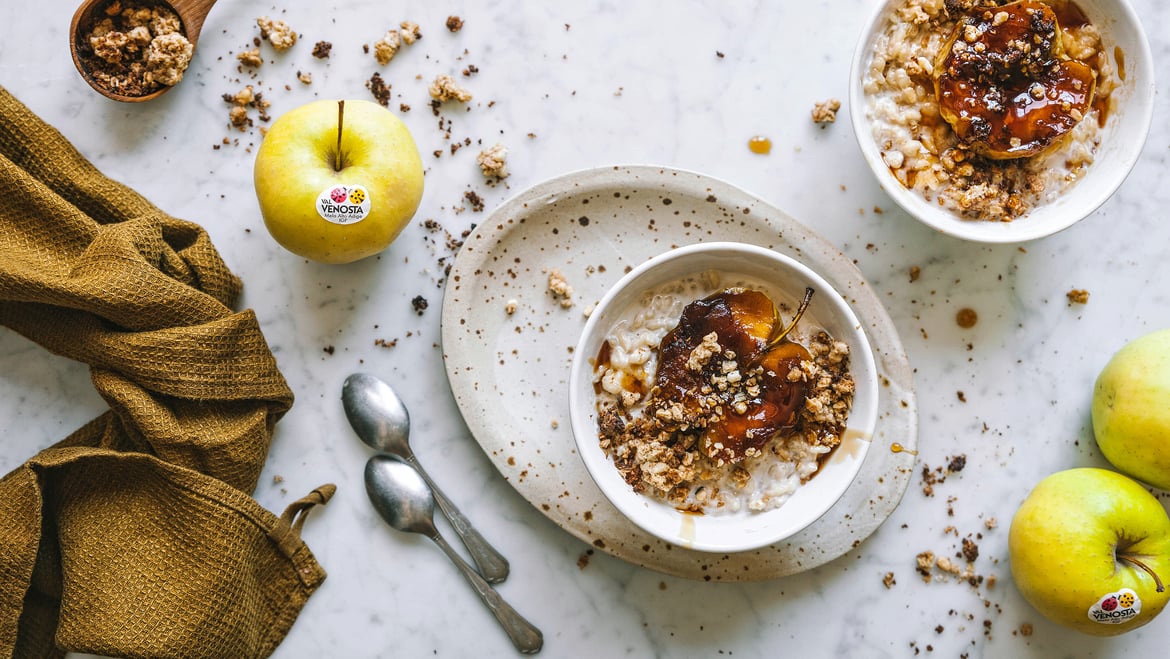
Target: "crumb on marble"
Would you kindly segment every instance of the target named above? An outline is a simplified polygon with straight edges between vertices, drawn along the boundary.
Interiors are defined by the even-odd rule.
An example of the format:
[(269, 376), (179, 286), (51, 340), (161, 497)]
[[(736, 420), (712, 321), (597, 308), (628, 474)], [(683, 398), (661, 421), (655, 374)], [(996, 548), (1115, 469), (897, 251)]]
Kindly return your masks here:
[(453, 77), (447, 74), (438, 74), (428, 88), (429, 95), (438, 102), (445, 102), (453, 100), (464, 103), (470, 101), (473, 97), (469, 91), (458, 84)]
[(1082, 289), (1070, 289), (1066, 295), (1070, 306), (1073, 304), (1087, 304), (1089, 297), (1089, 291)]
[(252, 68), (259, 68), (263, 63), (263, 59), (260, 54), (259, 48), (254, 48), (252, 49), (243, 51), (237, 54), (236, 59), (243, 65)]
[(485, 178), (494, 179), (501, 179), (506, 178), (509, 174), (507, 167), (507, 157), (508, 151), (502, 144), (498, 143), (480, 152), (477, 156), (476, 161), (480, 168)]
[(547, 283), (547, 289), (562, 308), (570, 308), (573, 304), (572, 296), (573, 289), (559, 269), (553, 268), (546, 271), (548, 276)]
[(380, 39), (374, 42), (373, 47), (374, 56), (377, 62), (382, 65), (386, 65), (391, 61), (398, 51), (401, 45), (401, 38), (399, 32), (395, 30), (390, 30)]
[(826, 101), (815, 103), (814, 107), (811, 112), (812, 120), (823, 127), (826, 124), (835, 123), (836, 119), (836, 114), (841, 106), (841, 102), (837, 98), (832, 98)]
[(449, 31), (453, 33), (459, 32), (463, 26), (463, 21), (458, 15), (450, 15), (446, 21), (446, 26)]
[(260, 33), (261, 38), (266, 40), (277, 50), (282, 51), (291, 48), (297, 42), (297, 34), (285, 21), (264, 16), (256, 20)]
[(422, 38), (420, 27), (418, 24), (411, 21), (402, 21), (400, 24), (400, 32), (402, 41), (408, 45), (412, 45), (418, 40)]

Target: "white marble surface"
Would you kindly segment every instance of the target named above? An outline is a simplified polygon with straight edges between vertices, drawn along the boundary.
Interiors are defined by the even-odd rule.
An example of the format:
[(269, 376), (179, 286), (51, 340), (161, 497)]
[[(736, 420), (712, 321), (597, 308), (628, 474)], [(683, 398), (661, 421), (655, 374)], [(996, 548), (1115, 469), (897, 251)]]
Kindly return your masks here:
[[(850, 51), (874, 0), (767, 2), (416, 3), (346, 0), (333, 4), (221, 2), (209, 16), (192, 69), (180, 87), (148, 105), (122, 105), (97, 97), (74, 71), (66, 46), (72, 3), (49, 0), (38, 11), (10, 2), (0, 8), (0, 83), (61, 131), (106, 173), (134, 187), (169, 213), (199, 222), (246, 284), (244, 304), (255, 309), (298, 402), (281, 423), (256, 498), (275, 512), (319, 483), (337, 482), (338, 497), (306, 524), (306, 539), (330, 575), (276, 653), (276, 657), (512, 656), (510, 644), (459, 576), (429, 542), (388, 530), (367, 503), (359, 475), (369, 452), (349, 430), (337, 397), (346, 374), (371, 370), (404, 390), (415, 421), (415, 449), (432, 474), (514, 565), (501, 593), (544, 630), (546, 656), (967, 656), (972, 657), (1161, 656), (1170, 642), (1170, 618), (1114, 640), (1089, 639), (1045, 622), (1014, 591), (1007, 569), (1007, 525), (1015, 508), (1038, 479), (1062, 467), (1102, 464), (1087, 417), (1093, 379), (1113, 351), (1130, 338), (1170, 324), (1167, 189), (1170, 103), (1159, 92), (1152, 131), (1142, 158), (1120, 192), (1092, 216), (1062, 234), (1022, 246), (978, 246), (936, 234), (895, 208), (866, 171), (846, 120), (821, 130), (808, 119), (813, 102), (846, 96)], [(518, 190), (559, 173), (611, 163), (654, 163), (698, 170), (746, 188), (805, 222), (853, 258), (888, 307), (915, 369), (920, 415), (920, 464), (932, 469), (963, 453), (968, 466), (925, 497), (917, 475), (899, 509), (873, 537), (842, 558), (802, 575), (755, 584), (713, 584), (666, 577), (595, 552), (548, 521), (501, 478), (463, 426), (447, 385), (438, 343), (444, 240), (427, 232), (421, 222), (431, 217), (456, 234), (484, 217), (468, 209), (457, 213), (464, 190), (476, 190), (491, 208)], [(221, 95), (252, 81), (271, 101), (274, 116), (316, 97), (370, 97), (363, 84), (376, 69), (390, 82), (427, 164), (426, 194), (416, 220), (382, 256), (344, 267), (310, 264), (276, 247), (263, 228), (250, 183), (256, 132), (232, 133)], [(6, 472), (102, 410), (83, 367), (51, 356), (12, 332), (0, 331), (0, 472)], [(476, 97), (467, 112), (447, 108), (452, 138), (508, 145), (512, 173), (505, 186), (486, 188), (474, 163), (475, 147), (454, 154), (427, 103), (425, 85), (436, 73), (457, 73), (470, 64), (480, 68), (466, 83)], [(958, 552), (960, 537), (981, 534), (977, 573), (999, 578), (994, 588), (940, 580), (925, 585), (914, 573), (914, 554)], [(254, 18), (268, 13), (288, 19), (304, 41), (277, 56), (268, 48), (256, 82), (238, 74), (232, 56), (255, 35)], [(424, 38), (382, 69), (360, 47), (407, 18), (421, 24)], [(1170, 10), (1158, 0), (1133, 0), (1152, 40), (1156, 72), (1170, 71)], [(768, 135), (776, 145), (767, 157), (751, 154), (745, 143), (754, 134)], [(978, 310), (979, 324), (964, 331), (954, 321), (962, 306)], [(334, 43), (331, 59), (316, 61), (309, 53), (317, 39)], [(1073, 287), (1090, 291), (1088, 305), (1069, 306), (1064, 294)], [(443, 28), (450, 13), (466, 20), (458, 35)], [(410, 306), (418, 294), (432, 303), (420, 316)], [(296, 82), (296, 70), (313, 72), (311, 87)], [(376, 347), (375, 339), (399, 339), (395, 348)], [(240, 143), (212, 149), (227, 134)]]

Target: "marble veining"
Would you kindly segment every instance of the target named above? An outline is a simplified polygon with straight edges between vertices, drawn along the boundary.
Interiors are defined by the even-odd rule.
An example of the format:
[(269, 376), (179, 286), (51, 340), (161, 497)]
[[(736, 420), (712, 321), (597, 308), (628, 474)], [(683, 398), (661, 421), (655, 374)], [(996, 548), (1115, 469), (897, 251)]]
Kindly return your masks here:
[[(47, 0), (42, 11), (6, 2), (0, 9), (0, 83), (61, 131), (104, 173), (126, 183), (172, 215), (199, 222), (246, 285), (242, 305), (253, 309), (298, 400), (278, 430), (256, 497), (274, 511), (323, 482), (339, 485), (335, 501), (308, 521), (304, 535), (329, 575), (275, 655), (279, 657), (514, 656), (495, 622), (430, 542), (388, 529), (367, 502), (360, 475), (369, 451), (349, 430), (338, 397), (346, 374), (370, 370), (400, 389), (412, 414), (415, 449), (437, 481), (514, 566), (500, 592), (545, 632), (545, 656), (1065, 657), (1161, 656), (1170, 640), (1170, 618), (1111, 641), (1086, 638), (1048, 623), (1023, 602), (1008, 578), (1007, 528), (1016, 506), (1040, 477), (1069, 466), (1105, 464), (1093, 441), (1088, 412), (1093, 379), (1115, 349), (1140, 334), (1170, 326), (1170, 226), (1166, 222), (1170, 106), (1161, 92), (1145, 152), (1120, 191), (1090, 217), (1058, 235), (1022, 245), (980, 246), (938, 234), (901, 212), (877, 185), (862, 160), (843, 107), (837, 123), (821, 129), (808, 118), (814, 102), (846, 98), (852, 47), (875, 0), (534, 3), (515, 0), (481, 3), (344, 0), (332, 4), (219, 2), (208, 17), (191, 70), (181, 85), (152, 103), (125, 106), (97, 96), (72, 68), (66, 34), (75, 3)], [(864, 543), (836, 561), (799, 575), (760, 583), (714, 584), (666, 576), (611, 558), (563, 531), (515, 492), (469, 435), (448, 387), (439, 344), (444, 268), (455, 255), (446, 243), (486, 217), (464, 203), (464, 191), (476, 191), (490, 210), (520, 190), (565, 172), (617, 163), (652, 163), (702, 172), (749, 190), (819, 232), (856, 263), (893, 319), (914, 371), (919, 411), (919, 470), (945, 467), (952, 456), (966, 455), (966, 468), (924, 494), (919, 473), (894, 514)], [(251, 84), (270, 101), (273, 117), (315, 98), (371, 98), (364, 84), (376, 70), (393, 86), (391, 108), (407, 122), (425, 159), (426, 193), (415, 222), (381, 256), (344, 267), (311, 264), (277, 247), (264, 229), (252, 190), (251, 169), (261, 123), (243, 133), (230, 128), (223, 96)], [(0, 331), (0, 472), (5, 472), (105, 409), (83, 367), (47, 353), (11, 331)], [(979, 542), (976, 573), (998, 581), (977, 586), (938, 576), (927, 584), (913, 570), (917, 552), (953, 555), (967, 535)], [(238, 71), (234, 55), (250, 45), (259, 15), (280, 16), (301, 33), (301, 43), (281, 55), (262, 45), (265, 63), (254, 76)], [(1170, 6), (1155, 0), (1132, 0), (1151, 41), (1155, 71), (1170, 71)], [(382, 68), (361, 48), (404, 19), (420, 23), (424, 37)], [(447, 105), (434, 117), (425, 88), (437, 73), (453, 73), (476, 95), (467, 109)], [(486, 186), (473, 160), (480, 147), (506, 144), (512, 174), (501, 186)], [(965, 306), (978, 312), (978, 324), (962, 330), (954, 317)], [(753, 134), (773, 140), (769, 156), (747, 151)], [(1087, 305), (1069, 305), (1065, 295), (1073, 287), (1090, 291)], [(309, 54), (319, 39), (334, 43), (327, 61)], [(452, 13), (466, 22), (456, 35), (443, 26)], [(417, 295), (430, 303), (420, 315), (410, 305)], [(298, 83), (296, 71), (311, 72), (312, 85)], [(452, 155), (451, 142), (472, 141)]]

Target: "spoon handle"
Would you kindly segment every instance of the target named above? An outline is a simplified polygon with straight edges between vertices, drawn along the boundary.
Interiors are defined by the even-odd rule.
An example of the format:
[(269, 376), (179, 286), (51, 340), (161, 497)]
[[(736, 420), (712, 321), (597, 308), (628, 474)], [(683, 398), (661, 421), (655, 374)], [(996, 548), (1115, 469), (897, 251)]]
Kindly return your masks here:
[(536, 654), (543, 646), (543, 633), (534, 626), (511, 607), (471, 566), (466, 563), (436, 531), (431, 537), (460, 571), (501, 625), (517, 650), (524, 654)]
[(440, 510), (446, 516), (466, 547), (484, 579), (490, 583), (499, 583), (505, 580), (509, 572), (509, 563), (501, 554), (488, 543), (478, 531), (473, 528), (470, 522), (431, 479), (418, 461), (411, 455), (407, 459), (431, 489)]

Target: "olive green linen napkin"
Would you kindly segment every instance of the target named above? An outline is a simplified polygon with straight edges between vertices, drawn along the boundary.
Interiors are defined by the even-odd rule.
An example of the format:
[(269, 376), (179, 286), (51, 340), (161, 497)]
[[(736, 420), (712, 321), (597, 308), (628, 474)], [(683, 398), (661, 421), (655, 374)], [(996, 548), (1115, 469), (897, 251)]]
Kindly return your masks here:
[[(256, 487), (277, 421), (292, 405), (292, 395), (251, 312), (232, 312), (241, 289), (200, 226), (165, 215), (134, 191), (103, 176), (58, 133), (0, 87), (0, 322), (53, 352), (89, 364), (94, 385), (111, 409), (0, 479), (0, 657), (56, 657), (72, 651), (131, 657), (260, 657), (270, 655), (326, 575), (299, 536), (305, 512), (331, 498), (335, 487), (326, 484), (291, 506), (278, 518), (247, 495)], [(0, 434), (20, 431), (0, 419)]]

